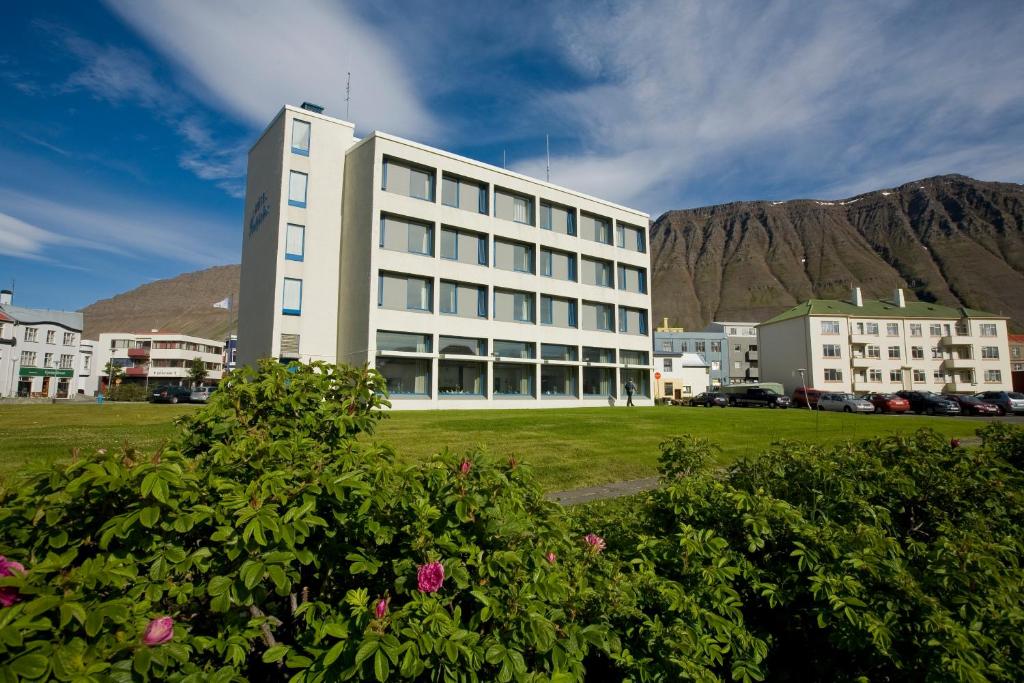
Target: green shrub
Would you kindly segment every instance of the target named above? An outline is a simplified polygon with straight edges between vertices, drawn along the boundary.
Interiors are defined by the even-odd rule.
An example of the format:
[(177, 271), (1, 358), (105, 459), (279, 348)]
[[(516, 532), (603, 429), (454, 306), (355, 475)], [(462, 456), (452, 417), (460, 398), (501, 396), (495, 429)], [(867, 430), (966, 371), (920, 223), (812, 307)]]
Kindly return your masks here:
[(148, 392), (143, 384), (133, 383), (123, 383), (113, 387), (107, 392), (106, 396), (107, 400), (123, 402), (142, 402), (148, 400)]

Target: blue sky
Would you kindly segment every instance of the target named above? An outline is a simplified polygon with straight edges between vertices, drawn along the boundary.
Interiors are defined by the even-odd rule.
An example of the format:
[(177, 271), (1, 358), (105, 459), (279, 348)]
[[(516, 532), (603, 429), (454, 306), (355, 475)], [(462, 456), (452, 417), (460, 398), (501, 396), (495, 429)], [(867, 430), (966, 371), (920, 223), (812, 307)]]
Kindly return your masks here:
[(1018, 2), (874, 1), (770, 2), (400, 2), (380, 3), (163, 0), (19, 3), (5, 9), (0, 44), (0, 287), (15, 281), (17, 304), (75, 309), (146, 282), (239, 259), (246, 149), (284, 102), (316, 101), (343, 118), (346, 72), (352, 71), (351, 118), (360, 134), (380, 129), (496, 164), (543, 178), (545, 133), (551, 136), (552, 181), (648, 211), (654, 218), (665, 210), (747, 199), (836, 198), (952, 171), (990, 180), (1024, 182), (1024, 7)]

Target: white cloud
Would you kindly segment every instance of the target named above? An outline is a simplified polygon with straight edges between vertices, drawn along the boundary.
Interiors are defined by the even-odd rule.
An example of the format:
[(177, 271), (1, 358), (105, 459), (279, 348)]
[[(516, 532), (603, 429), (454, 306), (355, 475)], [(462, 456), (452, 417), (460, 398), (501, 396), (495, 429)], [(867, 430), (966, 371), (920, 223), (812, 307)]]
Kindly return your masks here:
[(61, 236), (18, 219), (8, 214), (0, 212), (0, 253), (19, 258), (39, 259), (47, 245), (58, 243), (64, 240)]
[[(214, 3), (197, 0), (164, 0), (139, 4), (130, 0), (107, 0), (113, 9), (182, 70), (184, 80), (199, 99), (258, 128), (266, 124), (283, 104), (309, 100), (325, 106), (332, 115), (344, 118), (346, 73), (352, 72), (353, 83), (350, 119), (360, 125), (421, 138), (433, 135), (439, 125), (421, 103), (411, 79), (398, 57), (404, 46), (379, 33), (340, 4), (318, 0), (284, 3), (267, 0), (228, 0)], [(438, 35), (423, 35), (424, 40), (438, 41)]]

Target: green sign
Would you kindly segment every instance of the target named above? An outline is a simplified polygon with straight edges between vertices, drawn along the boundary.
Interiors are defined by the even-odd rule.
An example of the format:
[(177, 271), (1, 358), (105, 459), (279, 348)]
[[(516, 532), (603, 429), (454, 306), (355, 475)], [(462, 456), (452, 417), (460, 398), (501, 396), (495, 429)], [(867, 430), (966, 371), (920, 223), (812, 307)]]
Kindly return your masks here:
[(20, 368), (19, 373), (20, 376), (44, 376), (66, 378), (72, 377), (74, 371), (71, 369), (34, 368), (33, 368), (24, 367), (26, 368)]

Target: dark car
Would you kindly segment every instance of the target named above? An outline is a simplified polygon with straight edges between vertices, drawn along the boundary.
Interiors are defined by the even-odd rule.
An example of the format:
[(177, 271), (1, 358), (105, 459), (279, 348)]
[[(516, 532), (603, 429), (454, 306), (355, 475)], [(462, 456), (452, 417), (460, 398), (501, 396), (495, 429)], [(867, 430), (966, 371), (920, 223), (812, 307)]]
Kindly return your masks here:
[(959, 415), (961, 411), (958, 403), (944, 396), (929, 391), (912, 391), (903, 390), (895, 393), (909, 402), (911, 411), (919, 414), (924, 413), (930, 415)]
[(772, 389), (764, 388), (749, 388), (743, 393), (731, 393), (727, 396), (732, 406), (753, 406), (785, 409), (791, 406), (792, 400), (787, 396), (779, 394)]
[(170, 403), (175, 404), (181, 402), (189, 403), (192, 391), (187, 387), (165, 385), (161, 385), (152, 391), (150, 397), (150, 401), (156, 403)]
[(974, 395), (978, 398), (988, 403), (994, 404), (998, 407), (1000, 415), (1013, 414), (1024, 414), (1024, 393), (1017, 392), (997, 391), (986, 391)]
[(910, 404), (906, 399), (894, 394), (874, 393), (865, 396), (864, 398), (873, 404), (876, 413), (904, 413), (910, 409)]
[(965, 415), (1000, 415), (1000, 410), (996, 404), (989, 403), (975, 396), (965, 395), (946, 395), (946, 398), (956, 401), (959, 405), (961, 409), (961, 413)]
[(693, 406), (716, 407), (725, 408), (728, 404), (728, 400), (723, 394), (711, 392), (704, 392), (694, 397), (690, 402)]
[(795, 389), (792, 396), (792, 406), (799, 407), (816, 409), (819, 398), (823, 392), (817, 389), (809, 387), (805, 388), (801, 386)]

